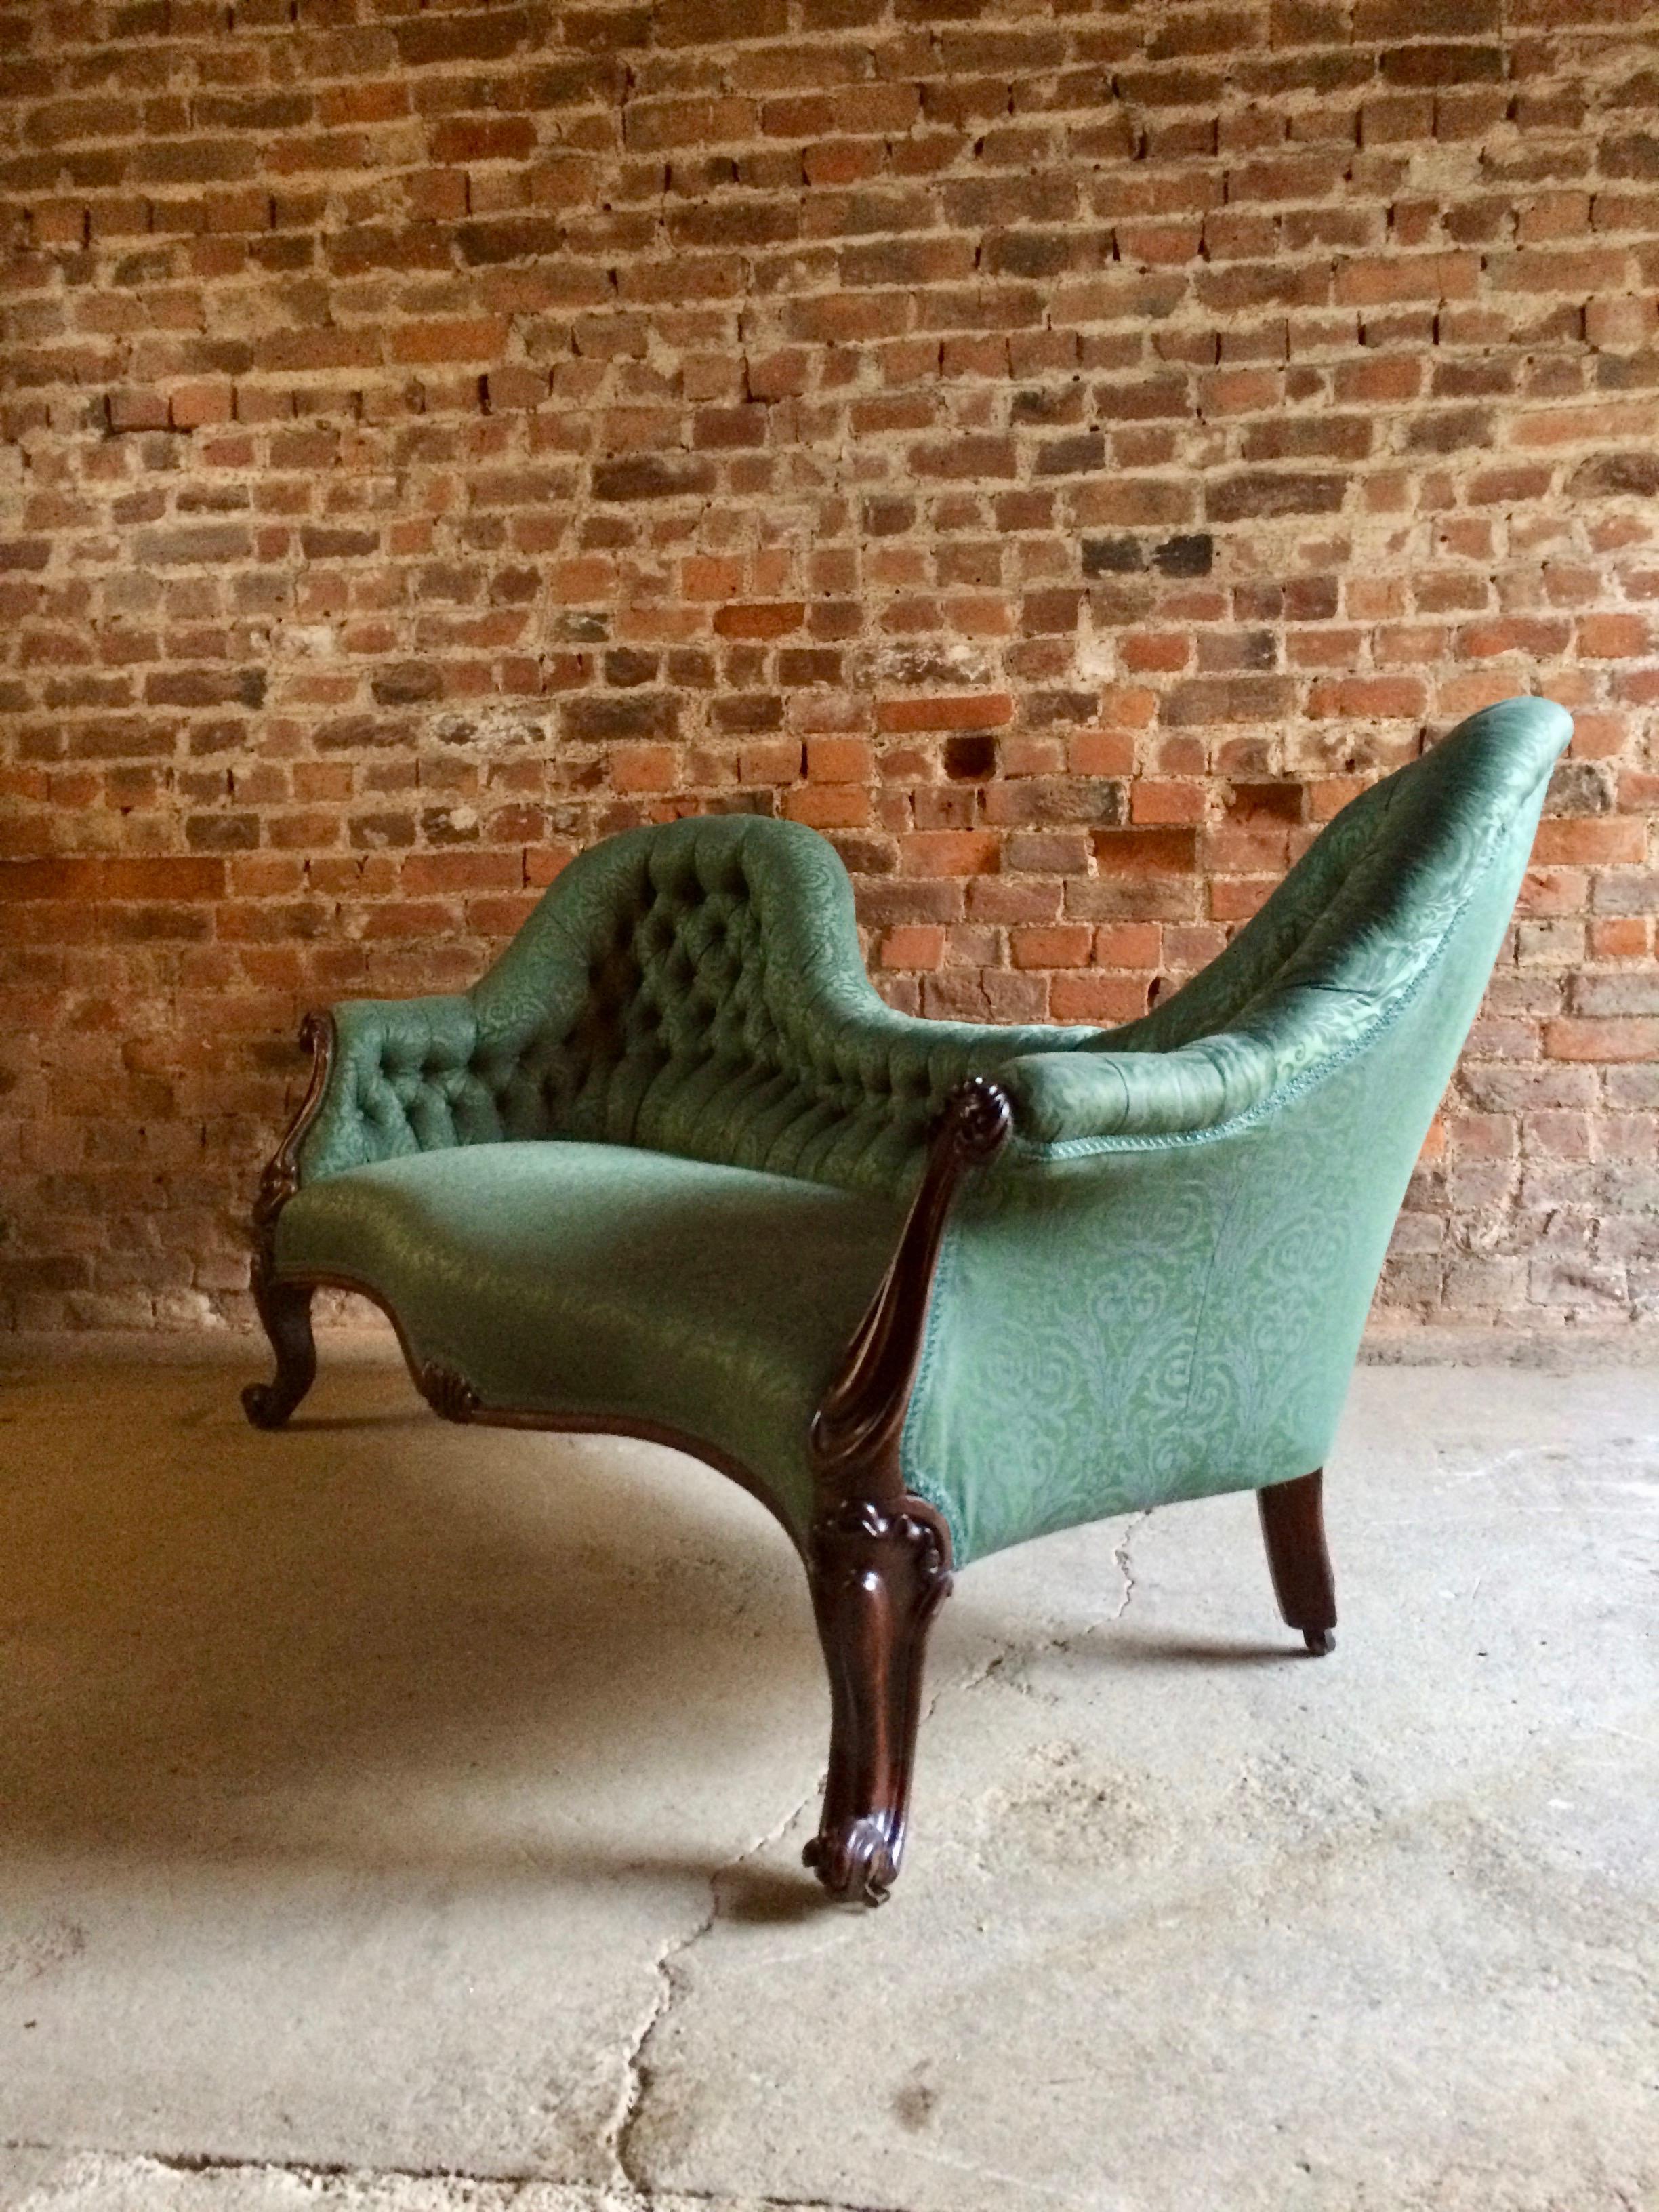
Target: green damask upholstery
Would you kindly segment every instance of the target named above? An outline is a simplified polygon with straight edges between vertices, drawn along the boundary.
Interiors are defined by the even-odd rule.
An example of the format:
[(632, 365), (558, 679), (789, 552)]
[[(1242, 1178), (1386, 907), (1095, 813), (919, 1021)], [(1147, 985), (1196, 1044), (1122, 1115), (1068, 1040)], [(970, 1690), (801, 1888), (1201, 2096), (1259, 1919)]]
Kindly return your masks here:
[(1521, 698), (1486, 710), (1343, 811), (1219, 959), (1144, 1019), (1111, 1031), (924, 1023), (888, 1010), (863, 971), (848, 881), (831, 848), (802, 827), (747, 816), (685, 821), (613, 837), (572, 863), (502, 957), (469, 994), (337, 1009), (338, 1057), (275, 1233), (277, 1275), (359, 1281), (396, 1313), (414, 1354), (456, 1366), (487, 1404), (678, 1429), (742, 1465), (799, 1534), (812, 1510), (805, 1425), (889, 1257), (933, 1121), (965, 1076), (993, 1073), (1014, 1103), (1014, 1140), (963, 1188), (946, 1232), (901, 1450), (907, 1484), (948, 1522), (956, 1565), (1046, 1530), (1150, 1503), (1291, 1480), (1323, 1462), (1401, 1195), (1506, 930), (1550, 772), (1571, 724), (1550, 702)]
[(850, 884), (832, 847), (804, 826), (748, 816), (696, 818), (625, 833), (586, 851), (569, 866), (501, 958), (469, 994), (397, 1002), (356, 1002), (336, 1010), (342, 1050), (338, 1076), (308, 1137), (303, 1161), (307, 1181), (386, 1158), (496, 1139), (558, 1137), (642, 1146), (685, 1157), (890, 1194), (904, 1189), (943, 1099), (963, 1076), (1026, 1053), (1091, 1043), (1099, 1031), (924, 1023), (893, 1013), (871, 987), (858, 948)]
[(812, 1510), (807, 1425), (895, 1245), (903, 1208), (893, 1199), (629, 1146), (582, 1141), (512, 1140), (462, 1147), (442, 1157), (412, 1153), (350, 1170), (301, 1194), (283, 1212), (278, 1254), (333, 1280), (360, 1280), (392, 1306), (415, 1364), (441, 1358), (466, 1377), (486, 1404), (534, 1412), (587, 1411), (622, 1429), (689, 1429), (724, 1459), (762, 1476), (792, 1528), (805, 1531)]

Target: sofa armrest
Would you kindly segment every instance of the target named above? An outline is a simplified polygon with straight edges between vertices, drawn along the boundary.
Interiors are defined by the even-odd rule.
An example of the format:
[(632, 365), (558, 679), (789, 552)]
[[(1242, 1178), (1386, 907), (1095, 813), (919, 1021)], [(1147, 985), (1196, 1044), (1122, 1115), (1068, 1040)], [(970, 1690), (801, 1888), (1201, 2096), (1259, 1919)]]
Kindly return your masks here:
[(1279, 1054), (1258, 1036), (1223, 1032), (1167, 1052), (1103, 1052), (1090, 1050), (1029, 1054), (1011, 1060), (998, 1074), (1013, 1104), (1017, 1137), (1028, 1143), (1043, 1146), (1117, 1138), (1170, 1138), (1212, 1128), (1249, 1110), (1266, 1097), (1284, 1070)]
[(298, 1182), (305, 1183), (379, 1160), (499, 1136), (495, 1099), (473, 1067), (478, 1027), (470, 996), (456, 994), (393, 1000), (349, 1000), (310, 1024), (323, 1066), (322, 1085), (295, 1142)]

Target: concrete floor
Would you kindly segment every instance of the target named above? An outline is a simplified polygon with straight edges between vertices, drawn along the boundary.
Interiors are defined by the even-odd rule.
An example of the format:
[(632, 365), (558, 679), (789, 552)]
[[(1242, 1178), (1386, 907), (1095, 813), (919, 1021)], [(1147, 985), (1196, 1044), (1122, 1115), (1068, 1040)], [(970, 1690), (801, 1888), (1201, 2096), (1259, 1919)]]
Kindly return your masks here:
[(287, 1436), (247, 1429), (226, 1365), (25, 1368), (0, 1393), (0, 2204), (41, 2212), (368, 2207), (416, 2212), (883, 2207), (924, 2212), (1588, 2212), (1659, 2204), (1659, 1955), (1655, 1930), (1659, 1370), (1362, 1370), (1328, 1488), (1344, 1621), (1334, 1657), (1310, 1661), (1276, 1622), (1249, 1498), (1224, 1498), (1055, 1538), (971, 1569), (936, 1633), (913, 1845), (894, 1901), (875, 1916), (823, 1909), (798, 1862), (822, 1773), (826, 1702), (798, 1568), (762, 1510), (705, 1469), (639, 1444), (454, 1431), (421, 1409), (398, 1370), (325, 1362), (323, 1382)]

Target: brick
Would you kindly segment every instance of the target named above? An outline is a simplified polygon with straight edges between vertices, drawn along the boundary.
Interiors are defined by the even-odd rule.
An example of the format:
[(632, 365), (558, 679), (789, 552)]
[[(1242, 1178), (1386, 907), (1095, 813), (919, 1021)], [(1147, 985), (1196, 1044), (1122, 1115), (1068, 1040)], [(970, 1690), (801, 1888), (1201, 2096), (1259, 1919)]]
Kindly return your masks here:
[(545, 372), (508, 366), (490, 370), (482, 380), (481, 399), (487, 411), (498, 412), (507, 410), (536, 408), (549, 399), (549, 380)]
[[(453, 242), (465, 264), (473, 268), (487, 268), (560, 252), (565, 244), (564, 226), (555, 217), (520, 216), (463, 223), (453, 231)], [(441, 231), (433, 239), (434, 266), (447, 266), (449, 238)], [(446, 354), (428, 357), (448, 358), (455, 356)]]
[(1077, 969), (1088, 963), (1095, 933), (1085, 924), (1056, 927), (1017, 928), (1011, 933), (1011, 951), (1015, 966), (1028, 969)]
[(1599, 659), (1640, 659), (1649, 652), (1653, 634), (1646, 618), (1634, 614), (1601, 613), (1580, 616), (1576, 626), (1577, 649), (1581, 657)]
[(1171, 727), (1191, 727), (1213, 723), (1280, 720), (1289, 710), (1294, 696), (1294, 685), (1290, 678), (1273, 676), (1237, 676), (1198, 679), (1173, 685), (1164, 699), (1160, 719)]
[(862, 785), (870, 781), (873, 765), (869, 741), (860, 738), (824, 735), (810, 738), (805, 747), (806, 775), (813, 782), (854, 782)]
[(1592, 921), (1589, 928), (1589, 950), (1593, 957), (1600, 959), (1641, 959), (1646, 957), (1649, 947), (1648, 926), (1641, 917), (1633, 915), (1611, 917)]
[(1461, 41), (1454, 44), (1418, 44), (1385, 50), (1379, 58), (1380, 74), (1386, 83), (1401, 87), (1437, 87), (1501, 82), (1506, 74), (1504, 53), (1499, 46), (1479, 46)]
[(536, 141), (535, 125), (528, 116), (491, 116), (449, 117), (431, 132), (428, 153), (435, 163), (462, 166), (501, 160), (523, 161), (533, 149)]
[[(629, 823), (742, 806), (821, 826), (853, 866), (872, 963), (892, 1003), (933, 1015), (1119, 1022), (1210, 960), (1338, 806), (1472, 708), (1522, 689), (1559, 697), (1576, 716), (1503, 961), (1395, 1242), (1387, 1298), (1494, 1328), (1659, 1313), (1655, 816), (1659, 142), (1642, 72), (1609, 60), (1630, 8), (1492, 0), (1271, 0), (1265, 9), (982, 10), (844, 0), (789, 15), (781, 0), (445, 3), (184, 0), (64, 1), (56, 49), (14, 56), (12, 316), (3, 428), (27, 460), (0, 544), (0, 835), (13, 935), (7, 1313), (177, 1322), (190, 1285), (218, 1318), (246, 1321), (244, 1263), (222, 1241), (300, 1071), (283, 1039), (298, 1003), (467, 985), (577, 850)], [(76, 1173), (150, 1171), (143, 1253)], [(188, 84), (155, 76), (167, 38), (189, 46)]]
[(1138, 828), (1096, 830), (1092, 839), (1095, 857), (1103, 874), (1189, 873), (1197, 868), (1197, 833), (1191, 828)]
[(171, 426), (177, 430), (189, 430), (231, 421), (234, 410), (233, 388), (227, 383), (197, 382), (175, 387), (168, 397), (168, 415)]
[(880, 964), (886, 969), (930, 971), (938, 969), (943, 963), (946, 935), (941, 926), (924, 924), (901, 924), (884, 931), (879, 943)]
[(453, 848), (448, 850), (411, 853), (404, 857), (398, 874), (402, 889), (416, 896), (434, 894), (518, 889), (523, 879), (523, 862), (516, 853), (495, 853)]
[(1092, 954), (1095, 963), (1105, 968), (1149, 970), (1156, 968), (1161, 957), (1162, 941), (1160, 930), (1150, 924), (1121, 924), (1104, 926), (1095, 930)]
[(1659, 326), (1659, 303), (1652, 299), (1614, 298), (1590, 300), (1585, 309), (1585, 336), (1589, 343), (1600, 351), (1613, 353), (1635, 352), (1651, 343)]
[(561, 713), (565, 732), (574, 738), (600, 742), (673, 734), (678, 722), (677, 703), (671, 696), (653, 692), (632, 692), (623, 694), (586, 694), (568, 700)]
[(125, 390), (109, 393), (106, 404), (110, 428), (115, 432), (132, 432), (167, 428), (170, 420), (167, 398), (158, 392)]
[(534, 16), (531, 9), (520, 7), (457, 15), (424, 15), (408, 19), (392, 27), (398, 60), (404, 67), (417, 68), (443, 63), (499, 61), (521, 47), (531, 38)]
[(1645, 826), (1640, 819), (1545, 819), (1540, 825), (1534, 848), (1534, 864), (1541, 866), (1584, 864), (1610, 866), (1640, 863), (1646, 856)]
[(920, 831), (910, 833), (900, 840), (900, 865), (905, 872), (922, 876), (965, 876), (995, 872), (1000, 859), (1000, 840), (989, 831)]
[(665, 0), (653, 12), (653, 31), (655, 40), (662, 45), (702, 44), (732, 40), (764, 39), (781, 36), (788, 27), (787, 0)]
[(501, 351), (506, 338), (507, 325), (503, 318), (489, 316), (469, 318), (445, 318), (403, 325), (392, 331), (390, 352), (393, 361), (411, 364), (486, 361)]
[(701, 555), (684, 559), (680, 568), (680, 588), (683, 597), (691, 600), (734, 599), (740, 596), (746, 583), (746, 563), (738, 557)]
[(1463, 654), (1479, 659), (1513, 652), (1550, 658), (1563, 652), (1571, 634), (1571, 624), (1565, 620), (1512, 617), (1504, 620), (1465, 625), (1457, 631), (1455, 642)]
[(210, 665), (176, 667), (153, 672), (145, 677), (143, 695), (146, 704), (198, 707), (230, 704), (257, 708), (264, 703), (268, 683), (263, 669)]
[(714, 617), (714, 630), (721, 636), (759, 640), (776, 639), (802, 628), (806, 611), (803, 602), (739, 603), (726, 604), (718, 608)]
[(878, 728), (892, 732), (933, 730), (990, 730), (1007, 724), (1013, 719), (1014, 702), (1007, 694), (955, 696), (914, 697), (879, 701), (876, 709)]
[(1544, 1024), (1544, 1048), (1548, 1056), (1559, 1060), (1609, 1062), (1649, 1062), (1659, 1056), (1659, 1017), (1600, 1018), (1565, 1017)]
[(1331, 514), (1339, 511), (1344, 503), (1348, 479), (1334, 474), (1286, 471), (1250, 471), (1208, 483), (1204, 490), (1206, 520), (1218, 523), (1290, 515)]
[(441, 672), (435, 665), (407, 660), (381, 668), (371, 679), (371, 693), (380, 705), (394, 706), (420, 703), (439, 696), (443, 688)]
[(712, 464), (703, 459), (668, 459), (653, 454), (598, 463), (592, 471), (592, 491), (595, 500), (617, 502), (685, 497), (706, 493), (713, 488), (715, 477)]
[(58, 899), (88, 901), (211, 900), (223, 896), (225, 885), (223, 862), (207, 859), (157, 856), (147, 858), (115, 858), (0, 860), (0, 896), (9, 899)]
[(1415, 718), (1424, 714), (1427, 705), (1427, 686), (1420, 678), (1404, 676), (1321, 679), (1311, 687), (1306, 709), (1313, 720), (1388, 719)]
[(622, 743), (613, 746), (609, 757), (610, 778), (617, 791), (654, 791), (672, 789), (682, 774), (679, 753), (674, 746), (665, 744), (640, 744)]
[(981, 481), (1012, 478), (1017, 473), (1017, 454), (1012, 439), (988, 434), (966, 437), (949, 443), (939, 442), (912, 447), (909, 454), (909, 467), (917, 477)]
[(1595, 1016), (1659, 1015), (1659, 974), (1614, 973), (1576, 975), (1570, 989), (1574, 1013)]
[(1418, 301), (1437, 301), (1473, 298), (1478, 288), (1480, 266), (1474, 256), (1459, 253), (1403, 254), (1355, 260), (1338, 265), (1334, 292), (1338, 303), (1364, 308)]

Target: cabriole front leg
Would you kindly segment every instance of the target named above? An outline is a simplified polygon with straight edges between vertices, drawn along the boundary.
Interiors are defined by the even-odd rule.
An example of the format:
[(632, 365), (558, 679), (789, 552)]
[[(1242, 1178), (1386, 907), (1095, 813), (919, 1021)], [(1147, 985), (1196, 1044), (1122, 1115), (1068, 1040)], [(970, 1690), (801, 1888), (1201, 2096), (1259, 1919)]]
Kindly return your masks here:
[(248, 1384), (240, 1394), (246, 1417), (256, 1427), (269, 1430), (283, 1426), (315, 1379), (317, 1361), (310, 1316), (313, 1292), (313, 1286), (277, 1280), (267, 1254), (262, 1249), (255, 1257), (251, 1284), (257, 1310), (271, 1344), (277, 1370), (272, 1382)]
[(878, 1905), (884, 1899), (900, 1869), (919, 1717), (925, 1642), (934, 1613), (951, 1588), (947, 1539), (930, 1513), (913, 1507), (890, 1514), (866, 1502), (851, 1501), (830, 1511), (812, 1532), (810, 1566), (815, 1613), (830, 1678), (833, 1712), (830, 1768), (818, 1834), (806, 1845), (803, 1858), (831, 1896), (842, 1902)]
[(950, 1588), (951, 1538), (943, 1519), (907, 1488), (900, 1446), (947, 1218), (962, 1176), (989, 1161), (1011, 1136), (1013, 1113), (1007, 1096), (988, 1078), (970, 1077), (948, 1097), (890, 1263), (811, 1424), (810, 1446), (825, 1501), (811, 1532), (807, 1557), (817, 1620), (829, 1670), (832, 1702), (831, 1757), (819, 1832), (803, 1856), (835, 1899), (879, 1905), (896, 1877), (902, 1856), (920, 1705), (923, 1652), (933, 1616)]

